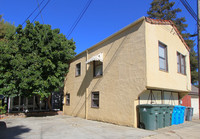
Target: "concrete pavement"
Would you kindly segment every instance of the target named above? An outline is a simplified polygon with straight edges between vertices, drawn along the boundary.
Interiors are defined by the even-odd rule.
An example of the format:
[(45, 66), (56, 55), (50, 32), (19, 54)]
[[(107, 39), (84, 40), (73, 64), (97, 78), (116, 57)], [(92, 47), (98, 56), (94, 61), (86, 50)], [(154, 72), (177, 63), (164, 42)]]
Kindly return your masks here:
[(185, 121), (184, 124), (176, 125), (175, 125), (168, 127), (156, 130), (155, 129), (156, 134), (145, 137), (142, 139), (162, 139), (160, 138), (165, 139), (200, 139), (200, 121), (198, 120), (194, 120), (192, 121)]
[(200, 138), (200, 121), (196, 120), (191, 122), (185, 122), (184, 124), (172, 126), (154, 131), (151, 131), (140, 129), (129, 127), (115, 125), (107, 123), (100, 122), (88, 120), (67, 116), (58, 115), (56, 116), (39, 117), (17, 118), (13, 118), (0, 120), (0, 139), (53, 139), (57, 138), (62, 139), (117, 139), (138, 139), (142, 138), (147, 139), (152, 138), (156, 139), (165, 138), (175, 139), (180, 138), (188, 138), (193, 139)]
[(143, 137), (155, 134), (154, 132), (150, 131), (145, 131), (141, 129), (139, 129), (111, 124), (100, 122), (82, 119), (69, 116), (68, 116), (56, 115), (58, 116), (37, 117), (19, 118), (7, 119), (1, 120), (1, 122), (5, 122), (7, 127), (4, 130), (0, 130), (0, 139), (35, 139), (70, 139), (123, 139), (121, 138), (133, 139), (131, 138), (139, 139)]

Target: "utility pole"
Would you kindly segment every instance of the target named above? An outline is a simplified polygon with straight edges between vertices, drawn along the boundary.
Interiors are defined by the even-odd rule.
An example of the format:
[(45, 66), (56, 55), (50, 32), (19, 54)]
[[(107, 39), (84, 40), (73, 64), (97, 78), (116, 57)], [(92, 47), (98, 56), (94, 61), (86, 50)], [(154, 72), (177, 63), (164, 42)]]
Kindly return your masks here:
[(200, 28), (199, 24), (200, 14), (200, 0), (197, 0), (197, 7), (198, 5), (197, 9), (197, 13), (198, 17), (197, 22), (197, 30), (198, 34), (197, 39), (198, 37), (197, 41), (198, 53), (198, 88), (199, 92), (198, 90), (199, 100), (199, 120), (200, 118), (200, 46), (199, 48), (200, 42)]

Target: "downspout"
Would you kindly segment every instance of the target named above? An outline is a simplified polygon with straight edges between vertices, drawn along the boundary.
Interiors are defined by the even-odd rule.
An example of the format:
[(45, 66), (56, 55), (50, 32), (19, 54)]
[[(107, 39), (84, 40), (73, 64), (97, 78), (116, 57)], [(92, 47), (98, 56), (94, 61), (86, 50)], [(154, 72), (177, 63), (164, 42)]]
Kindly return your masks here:
[[(85, 98), (85, 119), (88, 119), (88, 87), (86, 87)], [(87, 73), (89, 66), (90, 65), (86, 64), (86, 70), (85, 75), (87, 79)], [(86, 62), (88, 59), (88, 50), (86, 50)]]

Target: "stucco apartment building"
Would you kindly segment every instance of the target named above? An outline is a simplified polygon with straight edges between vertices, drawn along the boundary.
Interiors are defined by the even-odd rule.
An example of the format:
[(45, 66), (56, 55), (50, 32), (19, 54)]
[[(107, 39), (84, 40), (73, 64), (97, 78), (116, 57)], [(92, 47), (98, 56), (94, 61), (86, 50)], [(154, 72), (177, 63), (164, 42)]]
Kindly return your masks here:
[(137, 105), (142, 104), (168, 104), (177, 105), (179, 104), (179, 100), (191, 90), (189, 55), (189, 49), (177, 29), (171, 21), (163, 20), (156, 20), (145, 17), (141, 18), (88, 49), (76, 56), (71, 62), (69, 72), (66, 76), (64, 90), (64, 103), (63, 108), (64, 114), (74, 116), (80, 117), (92, 120), (102, 121), (116, 124), (137, 127)]

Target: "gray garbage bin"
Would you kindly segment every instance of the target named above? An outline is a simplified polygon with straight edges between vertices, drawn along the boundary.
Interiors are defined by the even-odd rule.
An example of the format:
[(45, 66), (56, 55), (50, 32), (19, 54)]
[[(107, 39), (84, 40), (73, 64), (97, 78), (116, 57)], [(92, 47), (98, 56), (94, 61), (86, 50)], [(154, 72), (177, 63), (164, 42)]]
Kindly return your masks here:
[(149, 130), (155, 130), (159, 128), (159, 123), (160, 117), (159, 119), (160, 113), (160, 107), (159, 105), (143, 104), (144, 105), (139, 105), (137, 106), (139, 110), (139, 116), (140, 114), (139, 119), (140, 119), (139, 126), (141, 128)]
[(192, 121), (193, 112), (193, 108), (191, 107), (186, 107), (186, 112), (185, 110), (186, 114), (185, 120), (188, 121)]

